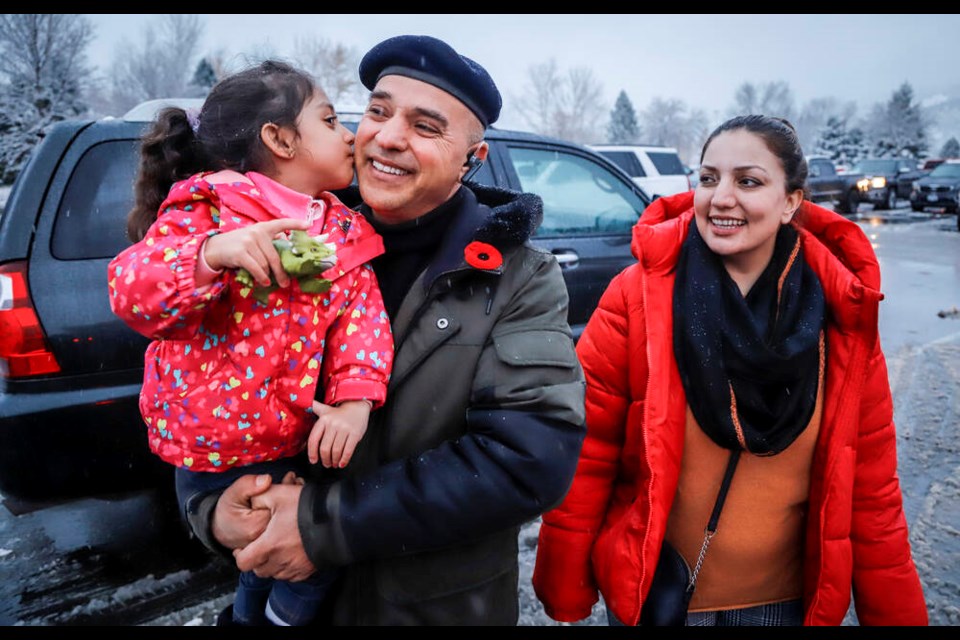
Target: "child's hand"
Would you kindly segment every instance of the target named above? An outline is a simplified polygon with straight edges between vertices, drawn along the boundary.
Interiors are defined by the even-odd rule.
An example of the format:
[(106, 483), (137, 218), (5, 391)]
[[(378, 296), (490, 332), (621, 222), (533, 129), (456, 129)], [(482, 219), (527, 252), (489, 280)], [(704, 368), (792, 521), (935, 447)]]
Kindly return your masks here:
[(372, 403), (364, 400), (358, 401), (346, 401), (335, 407), (314, 401), (312, 407), (318, 418), (309, 435), (307, 446), (308, 459), (315, 465), (319, 460), (324, 467), (343, 468), (348, 464), (358, 443), (366, 432)]
[(279, 255), (273, 243), (274, 238), (289, 230), (306, 230), (311, 226), (306, 220), (296, 219), (279, 219), (257, 223), (209, 237), (202, 246), (203, 256), (210, 268), (215, 270), (241, 268), (246, 269), (259, 285), (271, 286), (271, 273), (279, 286), (284, 287), (289, 285), (290, 280), (282, 265)]

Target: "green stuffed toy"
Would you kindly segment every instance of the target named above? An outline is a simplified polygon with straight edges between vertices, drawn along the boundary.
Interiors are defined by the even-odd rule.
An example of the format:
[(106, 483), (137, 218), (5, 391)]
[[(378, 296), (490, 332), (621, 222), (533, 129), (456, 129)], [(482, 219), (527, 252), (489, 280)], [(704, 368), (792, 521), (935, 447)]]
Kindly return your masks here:
[[(301, 230), (292, 230), (289, 235), (289, 239), (275, 239), (273, 243), (279, 254), (284, 271), (299, 281), (301, 291), (308, 293), (324, 293), (329, 290), (333, 282), (317, 276), (336, 264), (335, 244), (325, 242), (327, 234), (312, 236)], [(251, 274), (246, 269), (240, 268), (237, 273), (237, 281), (252, 288), (255, 299), (266, 305), (270, 293), (279, 287), (275, 278), (271, 272), (271, 284), (267, 286), (257, 285)]]

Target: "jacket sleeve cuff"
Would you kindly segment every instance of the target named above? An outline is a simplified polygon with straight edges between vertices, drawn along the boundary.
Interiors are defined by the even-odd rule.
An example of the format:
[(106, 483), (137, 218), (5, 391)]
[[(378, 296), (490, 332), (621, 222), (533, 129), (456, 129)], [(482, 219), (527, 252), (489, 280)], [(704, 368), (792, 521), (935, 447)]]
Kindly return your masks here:
[(185, 518), (192, 534), (206, 547), (224, 560), (232, 564), (234, 559), (231, 551), (217, 541), (212, 534), (212, 524), (213, 514), (220, 496), (219, 492), (199, 493), (188, 498), (184, 507)]
[(314, 482), (307, 482), (303, 488), (298, 505), (298, 526), (305, 552), (319, 572), (352, 563), (353, 559), (341, 530), (337, 525), (337, 506), (339, 502), (340, 484), (325, 484)]
[(383, 406), (386, 395), (386, 384), (382, 381), (352, 378), (331, 381), (325, 390), (324, 403), (332, 406), (338, 403), (351, 400), (367, 400), (371, 402), (373, 410)]

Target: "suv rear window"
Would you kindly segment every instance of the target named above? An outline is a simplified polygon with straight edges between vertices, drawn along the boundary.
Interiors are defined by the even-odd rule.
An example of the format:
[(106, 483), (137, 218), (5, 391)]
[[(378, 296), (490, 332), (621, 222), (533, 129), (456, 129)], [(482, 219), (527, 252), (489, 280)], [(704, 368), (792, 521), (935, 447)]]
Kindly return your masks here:
[(628, 174), (631, 178), (640, 177), (645, 177), (646, 173), (643, 169), (639, 160), (633, 152), (629, 151), (599, 151), (599, 153), (616, 164)]
[(84, 154), (70, 178), (58, 211), (53, 231), (52, 252), (55, 257), (62, 260), (112, 258), (130, 244), (126, 234), (126, 216), (133, 204), (134, 186), (138, 162), (135, 156), (139, 145), (138, 141), (110, 141), (93, 146)]
[(661, 175), (685, 175), (684, 168), (677, 154), (670, 152), (661, 152), (651, 151), (647, 154)]

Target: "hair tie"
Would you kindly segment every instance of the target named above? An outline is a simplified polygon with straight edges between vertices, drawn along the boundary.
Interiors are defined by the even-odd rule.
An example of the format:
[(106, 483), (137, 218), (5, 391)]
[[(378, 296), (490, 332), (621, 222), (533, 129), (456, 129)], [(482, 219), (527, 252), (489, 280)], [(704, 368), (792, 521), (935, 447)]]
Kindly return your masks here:
[(199, 109), (193, 108), (189, 108), (185, 110), (186, 117), (191, 128), (195, 135), (197, 133), (199, 128), (200, 122), (199, 117), (200, 113)]

